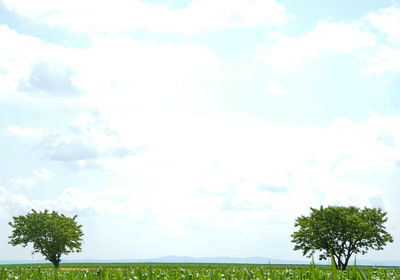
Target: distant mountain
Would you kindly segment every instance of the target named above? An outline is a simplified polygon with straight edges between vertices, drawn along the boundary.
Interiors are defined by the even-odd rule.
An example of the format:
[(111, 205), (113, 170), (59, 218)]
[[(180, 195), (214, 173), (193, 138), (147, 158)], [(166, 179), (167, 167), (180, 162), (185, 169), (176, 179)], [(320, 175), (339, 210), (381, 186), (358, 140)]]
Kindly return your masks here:
[(248, 264), (270, 264), (268, 263), (275, 264), (308, 264), (310, 261), (291, 261), (276, 259), (272, 259), (261, 257), (256, 257), (236, 258), (224, 256), (222, 257), (206, 257), (198, 258), (186, 256), (164, 256), (166, 257), (155, 258), (144, 260), (139, 261), (142, 262), (149, 262), (172, 263), (225, 263)]
[[(171, 255), (157, 258), (145, 259), (96, 259), (74, 260), (62, 260), (62, 263), (223, 263), (246, 264), (309, 264), (309, 261), (291, 261), (275, 259), (271, 259), (260, 257), (235, 258), (231, 257), (206, 257), (198, 258), (186, 256), (175, 256)], [(34, 264), (39, 263), (49, 263), (48, 261), (42, 260), (21, 260), (17, 261), (9, 260), (0, 260), (0, 264), (25, 264), (30, 263)]]
[[(223, 257), (204, 257), (200, 258), (185, 256), (175, 256), (171, 255), (157, 258), (145, 259), (107, 259), (96, 259), (74, 260), (62, 260), (63, 263), (221, 263), (244, 264), (293, 264), (310, 264), (310, 259), (298, 260), (285, 260), (261, 257), (247, 257), (243, 258)], [(363, 260), (357, 260), (357, 265), (395, 266), (400, 266), (400, 261), (385, 261)], [(11, 260), (0, 260), (0, 264), (28, 264), (49, 263), (44, 260), (21, 260), (17, 261)], [(318, 264), (329, 264), (329, 262), (315, 262)]]
[[(155, 258), (143, 260), (135, 260), (135, 262), (148, 262), (153, 263), (157, 262), (162, 263), (224, 263), (247, 264), (299, 264), (310, 264), (311, 260), (310, 259), (298, 260), (286, 260), (270, 258), (260, 257), (232, 258), (234, 257), (207, 257), (197, 258), (185, 256), (164, 256), (166, 257)], [(400, 261), (386, 261), (364, 260), (357, 260), (357, 264), (362, 265), (392, 266), (400, 266)], [(316, 264), (324, 264), (329, 265), (331, 261), (316, 261)]]

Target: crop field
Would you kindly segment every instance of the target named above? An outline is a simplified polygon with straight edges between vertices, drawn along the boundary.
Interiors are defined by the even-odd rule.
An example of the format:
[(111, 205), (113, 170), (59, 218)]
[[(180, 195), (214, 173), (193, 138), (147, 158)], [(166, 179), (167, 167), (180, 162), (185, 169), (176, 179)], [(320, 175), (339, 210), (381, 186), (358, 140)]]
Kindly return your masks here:
[(0, 266), (0, 280), (103, 280), (281, 280), (285, 279), (308, 280), (392, 280), (400, 279), (400, 269), (395, 267), (374, 267), (354, 266), (348, 267), (347, 271), (337, 271), (334, 266), (300, 265), (252, 265), (230, 264), (115, 264), (80, 264), (62, 264), (58, 270), (51, 267), (51, 265), (8, 265)]

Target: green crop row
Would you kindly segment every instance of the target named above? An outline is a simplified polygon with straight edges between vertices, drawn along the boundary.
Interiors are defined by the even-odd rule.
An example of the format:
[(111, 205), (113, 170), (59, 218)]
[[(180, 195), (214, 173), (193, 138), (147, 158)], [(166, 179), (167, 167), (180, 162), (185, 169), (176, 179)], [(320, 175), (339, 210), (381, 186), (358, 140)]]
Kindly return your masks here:
[(218, 264), (64, 264), (58, 269), (54, 269), (46, 265), (34, 265), (0, 266), (0, 280), (284, 280), (288, 279), (299, 280), (400, 280), (400, 270), (393, 268), (357, 267), (355, 264), (346, 271), (337, 271), (334, 266), (319, 266), (312, 264), (308, 266), (256, 265)]

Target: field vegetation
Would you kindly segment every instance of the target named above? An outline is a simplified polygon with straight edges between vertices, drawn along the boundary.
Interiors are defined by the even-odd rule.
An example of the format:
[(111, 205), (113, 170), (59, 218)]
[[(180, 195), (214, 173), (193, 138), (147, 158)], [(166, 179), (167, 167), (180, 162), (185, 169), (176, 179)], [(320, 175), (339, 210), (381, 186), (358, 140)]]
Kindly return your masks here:
[(59, 269), (54, 269), (51, 264), (29, 265), (8, 265), (0, 266), (0, 280), (282, 280), (286, 279), (307, 280), (400, 280), (400, 269), (395, 267), (369, 267), (352, 265), (348, 270), (344, 271), (337, 270), (333, 263), (331, 266), (307, 265), (262, 265), (228, 264), (150, 264), (141, 263), (139, 264), (117, 263), (98, 264), (90, 263), (80, 263), (78, 264), (61, 264)]

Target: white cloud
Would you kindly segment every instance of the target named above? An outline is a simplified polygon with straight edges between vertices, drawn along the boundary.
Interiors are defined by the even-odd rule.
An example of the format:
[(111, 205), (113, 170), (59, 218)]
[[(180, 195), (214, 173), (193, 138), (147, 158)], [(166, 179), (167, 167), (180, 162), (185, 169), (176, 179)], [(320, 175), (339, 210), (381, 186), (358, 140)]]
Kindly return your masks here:
[(59, 134), (50, 134), (43, 139), (42, 144), (43, 150), (46, 155), (46, 158), (57, 161), (74, 161), (88, 159), (95, 159), (99, 158), (100, 154), (95, 142), (91, 142), (91, 139), (69, 136), (63, 136)]
[[(89, 107), (98, 109), (114, 130), (118, 131), (123, 139), (135, 146), (146, 146), (150, 143), (160, 141), (154, 134), (165, 133), (161, 138), (165, 138), (173, 132), (167, 130), (172, 124), (184, 121), (186, 115), (202, 113), (211, 107), (210, 101), (219, 94), (221, 88), (230, 82), (225, 73), (225, 65), (208, 47), (191, 44), (185, 45), (157, 44), (139, 41), (129, 38), (123, 38), (115, 36), (101, 36), (95, 38), (92, 49), (85, 55), (80, 64), (82, 83), (87, 93), (81, 100)], [(100, 67), (93, 68), (95, 64)], [(176, 127), (172, 129), (182, 130)]]
[[(80, 56), (79, 51), (72, 49), (68, 49), (55, 45), (46, 43), (34, 37), (20, 34), (5, 25), (0, 25), (0, 37), (3, 38), (0, 48), (0, 96), (7, 96), (20, 93), (32, 96), (56, 96), (67, 97), (76, 96), (82, 91), (79, 87), (79, 75), (76, 71), (75, 66)], [(26, 46), (29, 46), (29, 51), (26, 51)]]
[(400, 34), (399, 30), (400, 24), (400, 8), (392, 6), (392, 7), (381, 9), (376, 12), (370, 14), (365, 17), (372, 25), (380, 30), (385, 34), (386, 34), (389, 40), (394, 43), (400, 43)]
[(48, 181), (52, 179), (53, 177), (53, 176), (52, 172), (45, 168), (41, 168), (43, 169), (37, 170), (33, 172), (36, 177), (40, 180), (44, 181)]
[(41, 183), (46, 182), (52, 180), (54, 176), (52, 172), (45, 168), (44, 168), (37, 170), (33, 171), (31, 176), (23, 178), (13, 179), (12, 182), (15, 186), (21, 187), (25, 187), (30, 188), (35, 186)]
[[(157, 44), (149, 42), (135, 40), (127, 37), (111, 36), (100, 36), (93, 39), (93, 48), (88, 50), (81, 62), (82, 76), (84, 76), (84, 82), (89, 89), (97, 89), (96, 96), (100, 98), (103, 91), (108, 99), (109, 93), (122, 95), (117, 91), (123, 91), (123, 102), (129, 101), (136, 97), (151, 99), (155, 102), (173, 98), (177, 95), (181, 95), (182, 87), (192, 84), (205, 84), (214, 82), (219, 77), (218, 73), (221, 67), (221, 62), (208, 47), (194, 44), (181, 45), (165, 44)], [(93, 68), (94, 63), (100, 64), (101, 67)], [(115, 98), (115, 102), (121, 102), (121, 98)]]
[[(92, 211), (96, 213), (106, 213), (117, 216), (121, 216), (128, 215), (130, 220), (141, 219), (142, 209), (147, 210), (144, 206), (145, 201), (134, 195), (131, 189), (121, 188), (117, 186), (113, 186), (105, 189), (99, 192), (92, 193), (76, 188), (67, 188), (58, 196), (52, 199), (40, 200), (34, 199), (30, 199), (24, 194), (19, 194), (3, 187), (0, 187), (0, 204), (8, 214), (13, 214), (25, 211), (29, 211), (30, 209), (41, 210), (47, 209), (61, 212)], [(51, 180), (53, 176), (51, 172), (43, 168), (34, 172), (32, 179), (36, 184), (41, 180)], [(25, 183), (29, 180), (28, 178)]]
[(267, 81), (267, 82), (264, 90), (266, 94), (271, 95), (286, 95), (290, 94), (290, 91), (286, 89), (281, 87), (281, 85), (277, 82), (273, 80), (272, 80)]
[[(342, 118), (336, 119), (328, 128), (310, 127), (296, 127), (279, 124), (249, 122), (236, 119), (208, 122), (204, 120), (188, 119), (184, 122), (168, 125), (169, 136), (156, 128), (152, 136), (157, 139), (163, 137), (163, 141), (152, 142), (147, 151), (139, 156), (112, 163), (109, 167), (122, 178), (134, 170), (135, 174), (140, 174), (141, 182), (147, 191), (140, 194), (146, 196), (157, 193), (154, 203), (161, 206), (151, 206), (153, 212), (162, 222), (171, 221), (167, 216), (178, 217), (180, 222), (188, 220), (186, 214), (200, 221), (214, 220), (207, 225), (217, 228), (230, 229), (244, 227), (255, 227), (259, 219), (270, 213), (283, 223), (292, 223), (294, 216), (307, 211), (309, 207), (329, 204), (371, 206), (375, 198), (383, 195), (380, 186), (370, 185), (357, 177), (360, 172), (382, 172), (388, 174), (394, 172), (396, 163), (400, 157), (400, 134), (396, 128), (400, 125), (400, 117), (382, 117), (375, 115), (362, 122), (355, 122)], [(285, 191), (270, 192), (260, 189), (260, 184), (285, 187)], [(193, 206), (194, 201), (199, 201), (197, 205), (212, 203), (210, 213)], [(166, 200), (175, 207), (162, 208)], [(311, 167), (307, 162), (311, 157), (315, 163)], [(187, 209), (185, 214), (179, 214), (181, 207)], [(183, 126), (186, 130), (178, 130), (175, 126)], [(212, 201), (199, 199), (199, 195)]]
[(101, 159), (112, 157), (123, 158), (137, 153), (141, 149), (131, 147), (130, 143), (125, 143), (118, 134), (110, 129), (97, 113), (92, 114), (86, 113), (81, 113), (78, 117), (73, 120), (71, 128), (72, 134), (68, 135), (62, 135), (58, 133), (49, 133), (42, 137), (41, 148), (46, 158), (55, 161), (76, 162), (76, 166), (83, 168), (94, 168), (99, 166)]
[[(16, 76), (14, 89), (9, 88), (10, 93), (17, 91), (20, 81), (28, 80), (38, 61), (49, 61), (58, 65), (70, 65), (79, 78), (73, 83), (86, 92), (75, 99), (78, 104), (100, 111), (103, 118), (108, 120), (107, 126), (92, 115), (83, 114), (74, 120), (71, 133), (60, 133), (54, 130), (30, 129), (13, 126), (7, 127), (10, 132), (23, 136), (34, 136), (43, 140), (41, 145), (45, 158), (60, 161), (69, 161), (78, 168), (96, 168), (103, 165), (102, 159), (119, 158), (137, 153), (139, 148), (158, 141), (159, 133), (169, 134), (167, 124), (159, 127), (160, 123), (169, 123), (180, 122), (183, 116), (194, 109), (207, 110), (209, 97), (217, 94), (224, 82), (228, 83), (222, 62), (208, 47), (191, 44), (185, 45), (157, 44), (113, 36), (99, 36), (94, 39), (92, 47), (83, 51), (67, 50), (58, 46), (42, 44), (39, 40), (37, 51), (32, 53), (26, 63), (28, 69), (24, 75)], [(5, 36), (14, 36), (25, 45), (30, 43), (30, 37), (24, 36), (6, 28)], [(158, 127), (158, 131), (149, 130), (149, 127)], [(49, 95), (59, 93), (47, 90)], [(7, 50), (13, 50), (12, 45), (8, 45)], [(19, 56), (16, 52), (10, 59)], [(64, 132), (67, 127), (60, 127)]]
[(361, 30), (358, 24), (319, 22), (315, 29), (298, 38), (291, 38), (275, 32), (271, 35), (270, 39), (272, 43), (269, 45), (257, 47), (262, 61), (263, 61), (274, 70), (280, 72), (290, 72), (303, 65), (305, 62), (316, 59), (324, 53), (342, 53), (340, 54), (350, 53), (355, 50), (372, 46), (375, 43), (374, 34)]
[(17, 126), (13, 125), (9, 125), (8, 127), (7, 125), (7, 130), (16, 135), (21, 136), (27, 137), (40, 138), (45, 134), (45, 130), (40, 128), (24, 128)]
[(98, 213), (107, 213), (118, 216), (122, 216), (127, 215), (131, 219), (142, 219), (140, 205), (143, 206), (143, 202), (140, 202), (138, 197), (134, 197), (124, 189), (117, 186), (113, 186), (96, 193), (89, 193), (77, 188), (68, 188), (55, 200), (47, 202), (51, 205), (65, 211), (80, 211), (90, 209)]
[[(362, 172), (373, 174), (375, 172), (393, 174), (400, 156), (400, 116), (386, 117), (374, 115), (362, 122), (353, 122), (344, 118), (338, 118), (328, 127), (301, 127), (232, 118), (221, 121), (191, 118), (185, 122), (168, 124), (164, 131), (165, 122), (153, 127), (150, 136), (163, 141), (153, 141), (146, 152), (137, 155), (109, 162), (109, 169), (118, 178), (120, 185), (92, 190), (75, 187), (66, 188), (58, 197), (45, 200), (32, 200), (25, 195), (8, 192), (4, 204), (0, 203), (7, 213), (47, 208), (62, 212), (78, 214), (86, 219), (85, 229), (89, 236), (95, 232), (95, 220), (115, 220), (116, 226), (107, 230), (110, 236), (124, 228), (128, 233), (138, 227), (147, 227), (153, 238), (157, 235), (158, 240), (164, 242), (168, 240), (185, 252), (180, 243), (183, 239), (190, 238), (191, 242), (203, 240), (205, 234), (214, 234), (213, 240), (222, 234), (231, 231), (251, 235), (267, 229), (277, 230), (283, 234), (291, 234), (295, 217), (309, 212), (309, 206), (318, 207), (322, 205), (351, 205), (373, 207), (382, 205), (389, 214), (390, 227), (399, 221), (394, 210), (397, 205), (396, 195), (400, 195), (397, 191), (390, 190), (390, 194), (382, 187), (367, 182), (361, 177), (352, 175)], [(80, 134), (90, 134), (97, 117), (89, 114), (84, 114), (73, 121)], [(311, 157), (314, 161), (313, 166), (306, 163)], [(269, 186), (262, 190), (260, 183)], [(136, 125), (124, 129), (138, 129)], [(174, 244), (171, 240), (180, 239)], [(147, 242), (145, 236), (141, 242)]]
[(75, 0), (66, 2), (41, 0), (34, 5), (30, 1), (22, 0), (13, 1), (5, 0), (5, 5), (11, 10), (21, 15), (53, 25), (65, 26), (76, 32), (92, 32), (96, 33), (107, 32), (121, 32), (141, 29), (159, 32), (175, 32), (189, 34), (205, 30), (210, 30), (223, 28), (250, 27), (260, 25), (268, 26), (286, 24), (291, 16), (284, 7), (273, 0), (241, 0), (227, 1), (195, 0), (190, 2), (187, 7), (176, 10), (173, 10), (166, 5), (154, 4), (136, 0), (98, 1), (87, 1), (83, 2)]
[[(14, 91), (17, 87), (20, 79), (29, 75), (30, 66), (33, 61), (32, 54), (37, 52), (41, 48), (41, 44), (40, 40), (27, 36), (22, 35), (13, 30), (9, 29), (6, 25), (0, 25), (0, 36), (3, 42), (0, 47), (0, 96)], [(25, 51), (26, 46), (30, 46), (30, 52)]]
[[(3, 25), (0, 29), (0, 34), (4, 41), (0, 49), (0, 61), (5, 68), (0, 70), (0, 94), (4, 96), (16, 95), (37, 98), (56, 96), (65, 99), (73, 97), (80, 101), (87, 101), (87, 105), (92, 108), (103, 101), (107, 103), (125, 107), (136, 106), (139, 111), (144, 107), (136, 102), (138, 98), (142, 100), (164, 106), (166, 102), (176, 101), (181, 102), (183, 95), (198, 93), (206, 87), (210, 94), (215, 92), (223, 74), (222, 63), (208, 47), (192, 44), (180, 45), (151, 43), (118, 36), (94, 36), (92, 47), (84, 50), (69, 49), (56, 45), (45, 43), (33, 37), (22, 35)], [(26, 52), (21, 46), (30, 45), (30, 51)], [(114, 99), (110, 101), (110, 94), (117, 95)], [(176, 102), (176, 106), (183, 105)]]
[[(85, 50), (69, 50), (21, 35), (3, 26), (0, 30), (11, 43), (0, 44), (0, 57), (8, 69), (0, 71), (0, 78), (11, 83), (0, 83), (3, 93), (21, 91), (21, 85), (31, 82), (24, 95), (34, 96), (31, 90), (46, 91), (50, 95), (63, 96), (65, 88), (77, 87), (83, 92), (70, 99), (49, 102), (67, 101), (77, 105), (71, 113), (69, 108), (56, 128), (26, 128), (10, 125), (6, 129), (15, 135), (37, 138), (45, 159), (55, 160), (80, 169), (107, 168), (89, 185), (82, 185), (99, 173), (79, 170), (76, 174), (81, 177), (57, 196), (44, 200), (34, 200), (26, 193), (20, 194), (0, 188), (0, 207), (11, 213), (46, 208), (87, 214), (88, 222), (111, 215), (118, 226), (110, 227), (110, 231), (132, 231), (138, 226), (147, 226), (160, 235), (155, 240), (172, 246), (171, 238), (201, 240), (199, 231), (217, 233), (237, 232), (253, 234), (265, 229), (287, 233), (291, 231), (295, 216), (308, 213), (309, 207), (330, 204), (369, 206), (383, 205), (389, 212), (392, 225), (395, 196), (361, 174), (384, 174), (389, 177), (397, 171), (400, 158), (400, 118), (374, 115), (364, 121), (354, 122), (344, 118), (336, 118), (329, 127), (293, 126), (256, 120), (242, 115), (233, 115), (220, 108), (217, 100), (225, 98), (226, 90), (232, 83), (232, 71), (209, 47), (192, 44), (150, 43), (119, 36), (94, 36), (92, 46)], [(328, 52), (349, 53), (357, 49), (374, 45), (374, 36), (354, 24), (320, 23), (314, 30), (298, 38), (290, 38), (274, 33), (272, 46), (265, 46), (261, 52), (266, 62), (278, 71), (289, 71)], [(164, 29), (188, 33), (207, 29), (266, 24), (264, 12), (273, 12), (260, 6), (273, 2), (233, 1), (232, 10), (223, 10), (218, 2), (208, 25), (196, 18), (182, 26), (166, 25)], [(71, 4), (54, 1), (28, 9), (31, 3), (15, 1), (15, 8), (23, 15), (58, 21), (65, 26), (70, 26), (68, 15), (74, 13), (73, 9), (56, 6)], [(52, 178), (42, 170), (37, 170), (29, 176), (15, 179), (14, 185), (31, 186)], [(194, 1), (184, 10), (172, 11), (166, 6), (159, 6), (161, 15), (180, 12), (188, 17), (189, 12), (207, 8), (211, 2)], [(95, 31), (121, 31), (118, 26), (107, 27), (101, 21), (81, 25), (78, 16), (75, 29)], [(266, 80), (265, 94), (290, 94), (289, 90), (274, 80)], [(158, 22), (147, 24), (144, 18), (139, 28), (162, 31)], [(225, 23), (234, 10), (241, 13), (235, 23)], [(31, 52), (12, 47), (18, 45), (33, 45)], [(77, 8), (77, 13), (90, 14), (94, 10)], [(378, 74), (380, 60), (370, 62)], [(62, 90), (52, 87), (56, 81), (65, 84)], [(256, 8), (260, 16), (249, 17)], [(108, 183), (118, 179), (118, 187)], [(388, 64), (391, 55), (381, 60)], [(55, 10), (61, 11), (57, 16), (50, 15)], [(276, 25), (282, 19), (277, 12)], [(56, 77), (48, 79), (53, 69)], [(152, 10), (151, 4), (140, 3)], [(143, 152), (138, 152), (139, 147), (147, 147)], [(64, 165), (57, 165), (61, 174)], [(216, 21), (222, 12), (221, 22)], [(128, 228), (126, 220), (132, 223)]]
[(17, 90), (30, 94), (37, 95), (60, 96), (75, 96), (81, 93), (75, 84), (74, 80), (78, 78), (78, 76), (73, 67), (61, 63), (57, 63), (49, 61), (38, 60), (32, 67), (31, 73), (27, 79), (22, 79), (19, 84)]
[[(99, 114), (95, 113), (81, 113), (79, 116), (72, 120), (72, 124), (70, 128), (71, 133), (63, 135), (57, 132), (53, 132), (38, 128), (22, 128), (14, 125), (10, 125), (6, 128), (12, 133), (19, 136), (37, 138), (39, 141), (39, 147), (42, 152), (45, 159), (65, 162), (71, 166), (79, 169), (104, 168), (104, 164), (102, 160), (110, 158), (122, 158), (137, 154), (142, 151), (144, 147), (133, 146), (129, 143), (127, 143), (120, 137), (116, 131), (111, 130)], [(37, 176), (34, 178), (21, 179), (15, 180), (14, 184), (23, 185), (31, 185), (36, 183), (36, 179), (41, 174), (34, 172)]]
[[(395, 128), (400, 126), (399, 118), (374, 116), (361, 123), (355, 123), (345, 119), (336, 119), (329, 128), (291, 126), (245, 119), (222, 112), (216, 118), (208, 111), (213, 108), (209, 100), (214, 100), (224, 83), (229, 83), (223, 62), (206, 46), (190, 45), (157, 44), (113, 36), (95, 36), (92, 48), (81, 52), (80, 60), (70, 60), (79, 76), (77, 83), (87, 93), (78, 97), (80, 103), (89, 108), (96, 108), (99, 113), (82, 113), (69, 122), (71, 130), (49, 131), (9, 128), (15, 135), (40, 137), (45, 158), (64, 162), (79, 168), (106, 168), (121, 180), (123, 190), (118, 190), (127, 200), (121, 201), (117, 198), (107, 198), (113, 191), (98, 194), (75, 190), (64, 193), (60, 199), (45, 205), (63, 205), (64, 209), (88, 209), (104, 213), (113, 207), (115, 216), (127, 209), (134, 218), (152, 216), (155, 224), (171, 233), (186, 235), (195, 234), (186, 225), (196, 221), (216, 230), (249, 229), (258, 227), (263, 223), (292, 223), (295, 214), (307, 212), (310, 205), (317, 206), (327, 202), (343, 204), (371, 205), (381, 194), (378, 188), (359, 181), (337, 179), (341, 176), (351, 176), (357, 172), (391, 172), (400, 158), (399, 147), (400, 136)], [(318, 30), (299, 39), (307, 60), (328, 51), (346, 52), (357, 46), (331, 46), (321, 42), (311, 51), (305, 46), (323, 34), (323, 30), (353, 30), (360, 47), (372, 39), (353, 26), (322, 24)], [(269, 192), (258, 189), (261, 183), (276, 186), (285, 186), (287, 192)], [(344, 196), (334, 190), (355, 184), (354, 192), (343, 188)], [(129, 156), (145, 145), (147, 150), (133, 157)], [(276, 94), (286, 90), (276, 85), (272, 88)], [(148, 206), (137, 201), (152, 201)], [(265, 217), (266, 213), (276, 217), (271, 219)], [(353, 195), (358, 192), (363, 194), (357, 198)], [(312, 158), (314, 165), (306, 164)], [(233, 193), (227, 198), (226, 193)]]
[(10, 215), (17, 215), (24, 214), (24, 212), (28, 211), (33, 208), (37, 202), (38, 201), (32, 201), (28, 199), (25, 195), (13, 193), (4, 188), (3, 188), (1, 192), (0, 193), (0, 207), (1, 213), (0, 215), (7, 220), (11, 219), (10, 218)]
[(400, 71), (400, 48), (393, 48), (385, 46), (381, 46), (378, 52), (373, 55), (366, 57), (366, 59), (369, 65), (363, 72), (365, 74), (381, 74), (386, 72), (395, 71)]
[(397, 7), (392, 6), (392, 7), (381, 9), (376, 12), (371, 13), (366, 16), (364, 20), (383, 33), (387, 40), (380, 40), (379, 46), (375, 52), (369, 52), (368, 54), (364, 55), (366, 60), (369, 65), (363, 72), (365, 74), (380, 74), (393, 71), (400, 71), (400, 33), (398, 32), (400, 24), (400, 9)]

